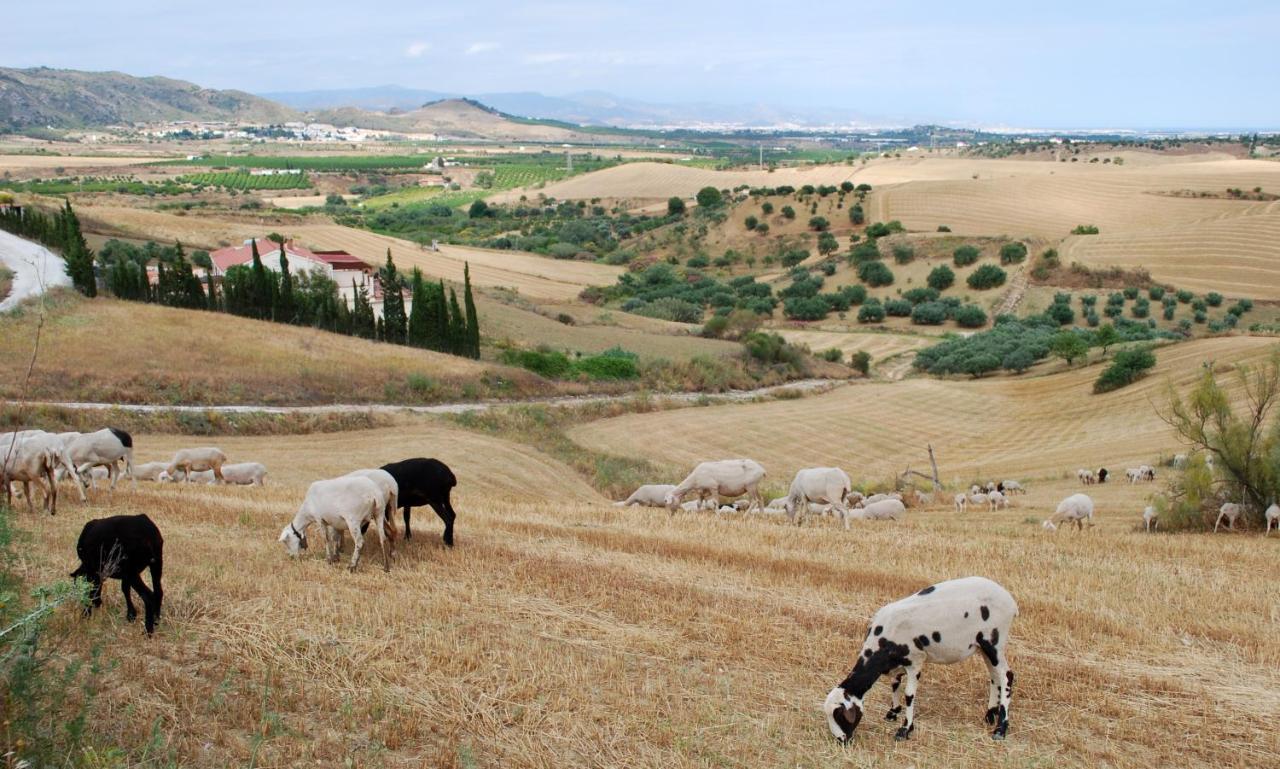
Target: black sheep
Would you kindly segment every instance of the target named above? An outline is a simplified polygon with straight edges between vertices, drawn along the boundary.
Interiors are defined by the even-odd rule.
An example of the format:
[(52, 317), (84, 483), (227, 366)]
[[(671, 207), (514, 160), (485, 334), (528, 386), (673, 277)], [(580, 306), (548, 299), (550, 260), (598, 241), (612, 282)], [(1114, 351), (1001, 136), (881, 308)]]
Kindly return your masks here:
[(398, 504), (402, 507), (406, 539), (411, 538), (410, 519), (411, 508), (415, 506), (430, 505), (444, 522), (443, 540), (447, 546), (453, 547), (453, 526), (456, 515), (450, 501), (451, 490), (458, 484), (456, 478), (447, 465), (437, 459), (420, 457), (387, 464), (381, 467), (394, 478), (398, 486)]
[[(126, 619), (132, 621), (138, 616), (130, 594), (131, 589), (137, 592), (144, 604), (146, 633), (151, 634), (160, 615), (163, 595), (161, 580), (163, 555), (163, 539), (159, 530), (147, 515), (117, 516), (89, 521), (82, 529), (76, 548), (81, 564), (70, 577), (84, 577), (91, 585), (91, 604), (85, 608), (86, 615), (102, 605), (101, 592), (103, 579), (120, 579), (127, 608)], [(150, 568), (152, 586), (149, 590), (141, 578), (141, 571)]]

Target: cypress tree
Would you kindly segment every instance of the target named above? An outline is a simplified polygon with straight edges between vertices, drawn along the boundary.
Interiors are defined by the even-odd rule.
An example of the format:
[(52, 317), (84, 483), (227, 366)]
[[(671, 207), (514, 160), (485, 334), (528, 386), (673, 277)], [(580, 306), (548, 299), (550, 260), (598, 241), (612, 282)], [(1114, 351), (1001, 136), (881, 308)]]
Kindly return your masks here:
[(353, 279), (354, 297), (354, 304), (351, 314), (351, 326), (353, 335), (368, 339), (376, 338), (376, 327), (375, 318), (368, 294), (368, 290), (363, 282), (356, 286)]
[(292, 324), (296, 322), (297, 310), (293, 287), (293, 283), (284, 249), (281, 245), (280, 260), (280, 268), (279, 289), (273, 311), (273, 318), (278, 322)]
[(428, 325), (429, 310), (427, 306), (427, 288), (421, 270), (415, 267), (412, 273), (411, 282), (411, 300), (412, 304), (409, 314), (407, 328), (407, 343), (412, 346), (423, 348), (428, 347), (431, 329)]
[(336, 303), (334, 315), (334, 330), (338, 333), (346, 335), (350, 335), (353, 333), (351, 312), (345, 300), (339, 299)]
[(448, 339), (448, 352), (457, 355), (463, 354), (463, 350), (466, 344), (467, 331), (465, 318), (461, 309), (454, 289), (450, 288)]
[(442, 279), (437, 285), (434, 296), (436, 328), (434, 338), (434, 344), (431, 349), (443, 352), (448, 352), (450, 335), (450, 319), (448, 309), (447, 297)]
[(469, 263), (464, 263), (464, 300), (465, 312), (466, 346), (464, 354), (468, 357), (475, 359), (480, 358), (480, 337), (477, 313), (473, 298), (472, 289), (469, 273)]
[(406, 340), (406, 328), (407, 322), (402, 291), (403, 281), (393, 262), (390, 249), (388, 248), (386, 265), (379, 271), (378, 278), (383, 294), (383, 311), (382, 315), (383, 339), (389, 343), (404, 344)]
[(93, 253), (88, 248), (82, 234), (78, 219), (67, 199), (60, 215), (61, 247), (67, 272), (77, 290), (86, 296), (93, 297), (97, 294), (96, 279), (93, 266)]
[(249, 294), (246, 298), (247, 314), (258, 319), (271, 319), (275, 289), (273, 276), (269, 273), (263, 264), (254, 238), (251, 242), (252, 263), (250, 269)]

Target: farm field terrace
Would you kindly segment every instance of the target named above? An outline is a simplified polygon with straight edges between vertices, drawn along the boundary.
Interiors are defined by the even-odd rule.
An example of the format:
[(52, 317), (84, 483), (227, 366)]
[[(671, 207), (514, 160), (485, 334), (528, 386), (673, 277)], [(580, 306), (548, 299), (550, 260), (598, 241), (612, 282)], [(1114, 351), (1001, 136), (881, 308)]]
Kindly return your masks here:
[[(848, 533), (824, 518), (797, 528), (771, 516), (731, 517), (612, 507), (568, 468), (530, 447), (467, 432), (436, 419), (413, 419), (391, 428), (317, 436), (215, 439), (234, 461), (263, 461), (271, 471), (265, 488), (139, 485), (94, 493), (88, 506), (66, 501), (56, 517), (16, 515), (26, 538), (16, 568), (31, 583), (58, 580), (74, 566), (73, 543), (84, 520), (112, 514), (146, 512), (165, 534), (165, 612), (154, 639), (124, 621), (119, 592), (104, 590), (104, 609), (89, 620), (62, 609), (50, 628), (59, 654), (80, 656), (102, 647), (105, 674), (92, 712), (95, 734), (115, 745), (147, 745), (129, 756), (191, 767), (337, 765), (367, 766), (863, 766), (1260, 767), (1280, 760), (1280, 643), (1274, 632), (1274, 591), (1260, 576), (1272, 570), (1279, 542), (1252, 535), (1150, 536), (1135, 530), (1149, 485), (1108, 484), (1090, 491), (1100, 501), (1097, 528), (1051, 535), (1038, 526), (1059, 498), (1078, 489), (1073, 479), (1037, 482), (1005, 512), (910, 510), (901, 523), (861, 524)], [(978, 661), (924, 668), (912, 741), (897, 744), (880, 714), (890, 701), (886, 683), (868, 694), (869, 714), (849, 748), (832, 741), (820, 710), (825, 693), (849, 671), (874, 609), (939, 580), (971, 574), (987, 575), (1008, 587), (1021, 605), (1008, 648), (1017, 679), (1008, 741), (993, 744), (984, 725), (986, 671)], [(446, 550), (434, 514), (415, 510), (415, 536), (384, 575), (375, 541), (354, 576), (313, 550), (291, 562), (276, 540), (311, 480), (416, 454), (435, 455), (451, 465), (459, 478), (457, 546)], [(156, 460), (204, 438), (135, 434), (136, 461)], [(628, 450), (634, 434), (613, 447)]]

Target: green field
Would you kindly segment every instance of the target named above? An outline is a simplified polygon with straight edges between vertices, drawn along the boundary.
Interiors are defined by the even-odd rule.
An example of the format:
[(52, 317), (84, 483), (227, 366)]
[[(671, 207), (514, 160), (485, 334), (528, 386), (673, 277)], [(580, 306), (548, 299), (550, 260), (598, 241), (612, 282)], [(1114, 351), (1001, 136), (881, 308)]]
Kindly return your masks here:
[(147, 195), (173, 195), (191, 191), (182, 184), (170, 180), (161, 183), (143, 182), (131, 176), (114, 176), (112, 177), (78, 177), (51, 179), (46, 180), (36, 179), (20, 182), (0, 182), (0, 189), (36, 194), (53, 195), (62, 195), (76, 193), (90, 193), (113, 192), (124, 194)]
[(311, 188), (312, 184), (306, 173), (269, 175), (254, 175), (240, 170), (239, 172), (213, 172), (187, 175), (179, 178), (184, 182), (196, 185), (220, 187), (237, 190), (281, 190)]
[(214, 167), (284, 169), (303, 169), (313, 171), (351, 171), (389, 169), (409, 169), (420, 168), (429, 162), (433, 156), (428, 153), (404, 156), (380, 155), (358, 156), (211, 156), (193, 160), (166, 161), (161, 165), (173, 165)]

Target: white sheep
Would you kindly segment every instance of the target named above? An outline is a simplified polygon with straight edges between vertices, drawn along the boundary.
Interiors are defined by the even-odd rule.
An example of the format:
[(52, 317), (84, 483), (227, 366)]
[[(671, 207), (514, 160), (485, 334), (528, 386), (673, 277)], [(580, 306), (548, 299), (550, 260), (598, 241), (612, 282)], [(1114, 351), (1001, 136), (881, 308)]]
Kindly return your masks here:
[(1003, 488), (1001, 489), (1004, 494), (1009, 495), (1016, 493), (1025, 494), (1026, 490), (1017, 480), (1004, 480), (1001, 484)]
[(980, 493), (984, 490), (978, 484), (975, 484), (970, 487), (969, 494), (972, 495)]
[(221, 450), (213, 447), (200, 447), (202, 448), (183, 449), (176, 452), (167, 469), (168, 475), (177, 479), (179, 470), (185, 473), (185, 477), (190, 483), (192, 471), (211, 471), (217, 483), (223, 481), (221, 469), (226, 462), (227, 457)]
[(987, 494), (982, 492), (970, 494), (969, 500), (970, 504), (980, 507), (989, 505), (989, 498)]
[(889, 493), (879, 493), (866, 497), (860, 501), (864, 504), (873, 504), (884, 500), (891, 499), (902, 501), (902, 495), (897, 492), (891, 492)]
[[(107, 428), (91, 433), (66, 433), (61, 436), (72, 464), (82, 473), (93, 467), (103, 467), (107, 469), (110, 480), (110, 488), (115, 489), (117, 477), (117, 463), (123, 459), (126, 473), (130, 478), (136, 488), (136, 481), (133, 477), (132, 466), (133, 440), (129, 433), (115, 428)], [(85, 480), (78, 475), (79, 483), (84, 484)]]
[(994, 511), (999, 508), (1003, 508), (1007, 509), (1009, 504), (1006, 496), (999, 491), (990, 491), (987, 495), (990, 510)]
[(829, 505), (848, 527), (847, 510), (844, 500), (852, 489), (852, 485), (848, 475), (842, 469), (831, 467), (804, 468), (796, 473), (787, 496), (783, 504), (789, 520), (798, 525), (802, 523), (805, 514), (810, 511), (810, 503)]
[(324, 531), (327, 557), (330, 562), (336, 562), (340, 556), (344, 529), (350, 532), (354, 543), (354, 550), (349, 570), (354, 572), (357, 568), (364, 543), (362, 529), (365, 524), (372, 523), (378, 532), (383, 552), (384, 571), (389, 571), (390, 557), (384, 510), (384, 495), (372, 479), (359, 476), (346, 476), (340, 478), (318, 481), (311, 484), (299, 509), (290, 523), (282, 531), (279, 539), (291, 556), (297, 557), (302, 549), (307, 548), (307, 529), (314, 523), (320, 525)]
[(1078, 532), (1083, 530), (1085, 522), (1092, 528), (1093, 522), (1094, 503), (1088, 495), (1082, 494), (1073, 494), (1060, 502), (1053, 516), (1043, 522), (1043, 528), (1056, 532), (1058, 523), (1075, 523)]
[(1280, 530), (1280, 505), (1273, 503), (1266, 509), (1264, 515), (1266, 522), (1266, 531), (1263, 536), (1268, 536), (1274, 524)]
[(158, 475), (157, 480), (161, 482), (170, 483), (186, 482), (189, 483), (199, 483), (209, 485), (215, 484), (217, 480), (212, 470), (199, 470), (188, 472), (179, 470), (172, 474), (166, 469)]
[(1186, 467), (1188, 460), (1186, 453), (1179, 453), (1174, 456), (1172, 462), (1173, 467), (1177, 469), (1181, 469)]
[(167, 466), (166, 462), (149, 462), (133, 466), (133, 478), (137, 480), (152, 481), (158, 481)]
[(663, 507), (666, 503), (666, 496), (676, 489), (675, 485), (669, 484), (646, 484), (639, 487), (625, 500), (613, 504), (619, 507), (642, 506), (655, 507)]
[(968, 499), (967, 495), (963, 493), (959, 493), (954, 496), (954, 502), (957, 512), (963, 512), (967, 509)]
[(985, 491), (989, 493), (990, 492), (998, 490), (998, 483), (994, 481), (989, 481), (985, 486)]
[(983, 577), (968, 577), (934, 584), (911, 596), (884, 606), (873, 616), (856, 663), (847, 677), (828, 694), (824, 706), (830, 732), (842, 743), (847, 743), (864, 714), (866, 694), (881, 676), (892, 676), (892, 703), (885, 720), (896, 721), (902, 710), (900, 697), (905, 693), (905, 722), (896, 732), (896, 740), (907, 740), (913, 732), (915, 696), (925, 662), (952, 664), (965, 660), (980, 650), (989, 674), (988, 707), (984, 719), (995, 727), (992, 739), (1005, 739), (1014, 678), (1006, 651), (1013, 619), (1019, 614), (1016, 602), (1004, 587)]
[[(56, 514), (57, 490), (55, 471), (61, 467), (74, 476), (76, 470), (71, 463), (63, 444), (56, 435), (38, 430), (30, 430), (0, 434), (0, 482), (6, 491), (6, 504), (12, 506), (13, 483), (21, 483), (29, 512), (35, 513), (30, 483), (34, 482), (43, 490), (45, 497), (43, 506), (51, 515)], [(82, 484), (76, 483), (82, 502), (86, 500)]]
[(1219, 515), (1215, 522), (1214, 532), (1216, 533), (1221, 522), (1225, 518), (1228, 524), (1228, 530), (1234, 530), (1234, 524), (1241, 514), (1243, 510), (1242, 506), (1237, 503), (1227, 502), (1222, 505), (1220, 509)]
[(1140, 479), (1141, 471), (1137, 468), (1127, 468), (1125, 471), (1126, 478), (1130, 484), (1136, 483)]
[(757, 462), (747, 459), (732, 459), (700, 463), (666, 498), (667, 507), (673, 514), (685, 495), (693, 493), (701, 500), (710, 499), (714, 502), (716, 495), (731, 498), (747, 495), (752, 501), (751, 509), (763, 509), (763, 502), (760, 497), (758, 485), (766, 474), (764, 468)]
[(1143, 513), (1143, 519), (1146, 531), (1151, 532), (1158, 529), (1158, 514), (1154, 506), (1145, 506)]
[(1096, 476), (1093, 471), (1085, 469), (1078, 469), (1076, 474), (1079, 481), (1085, 485), (1091, 485), (1097, 482)]
[(256, 462), (245, 462), (247, 463), (228, 464), (222, 465), (222, 476), (225, 483), (233, 485), (251, 485), (264, 486), (267, 469), (263, 464)]
[(887, 498), (856, 508), (851, 512), (855, 518), (871, 520), (896, 520), (905, 513), (905, 505), (898, 499)]

